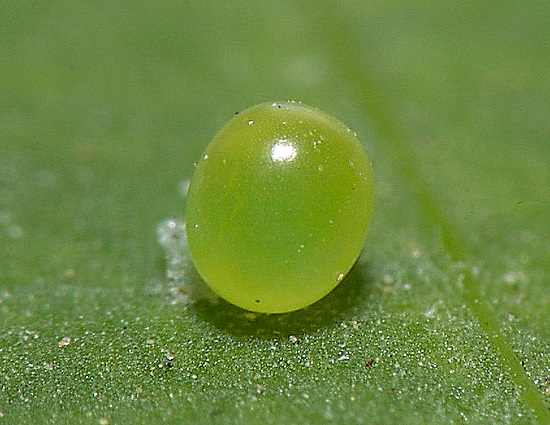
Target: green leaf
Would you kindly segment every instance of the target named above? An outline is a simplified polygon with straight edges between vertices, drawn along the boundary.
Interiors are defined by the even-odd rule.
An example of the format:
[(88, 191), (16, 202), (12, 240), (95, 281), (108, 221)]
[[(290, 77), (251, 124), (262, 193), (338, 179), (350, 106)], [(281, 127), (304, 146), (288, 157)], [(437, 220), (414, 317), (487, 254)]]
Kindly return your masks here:
[[(0, 4), (0, 419), (7, 423), (118, 423), (277, 424), (283, 423), (390, 424), (458, 423), (545, 424), (550, 423), (550, 227), (548, 223), (550, 204), (550, 63), (547, 3), (502, 1), (282, 2), (31, 2), (6, 0)], [(179, 187), (192, 174), (194, 162), (218, 129), (236, 112), (259, 102), (296, 99), (327, 111), (355, 129), (373, 161), (377, 184), (374, 220), (362, 255), (342, 285), (318, 303), (295, 313), (269, 316), (248, 313), (224, 302), (198, 296), (189, 304), (166, 275), (165, 253), (156, 241), (155, 227), (167, 217), (182, 218), (183, 202)], [(183, 270), (189, 286), (201, 281), (188, 265)]]

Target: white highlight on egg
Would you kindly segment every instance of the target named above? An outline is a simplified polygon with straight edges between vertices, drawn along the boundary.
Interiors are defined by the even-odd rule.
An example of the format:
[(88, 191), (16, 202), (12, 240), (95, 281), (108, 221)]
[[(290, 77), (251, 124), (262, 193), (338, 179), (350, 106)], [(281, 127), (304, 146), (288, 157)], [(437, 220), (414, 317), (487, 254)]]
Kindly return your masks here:
[(289, 140), (285, 139), (279, 139), (271, 148), (270, 156), (273, 162), (291, 162), (296, 158), (297, 154), (297, 149)]

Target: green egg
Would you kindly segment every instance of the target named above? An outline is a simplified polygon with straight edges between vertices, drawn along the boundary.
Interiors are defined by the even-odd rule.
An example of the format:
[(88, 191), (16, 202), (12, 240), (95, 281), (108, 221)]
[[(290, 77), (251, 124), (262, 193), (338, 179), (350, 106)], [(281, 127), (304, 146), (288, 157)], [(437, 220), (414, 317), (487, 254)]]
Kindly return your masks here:
[(295, 102), (259, 104), (237, 115), (222, 128), (207, 147), (195, 169), (186, 200), (186, 217), (189, 249), (196, 268), (208, 285), (222, 298), (235, 305), (251, 311), (269, 313), (283, 313), (303, 308), (319, 300), (335, 288), (353, 266), (363, 246), (369, 225), (373, 206), (373, 180), (371, 164), (357, 136), (337, 119), (317, 109)]

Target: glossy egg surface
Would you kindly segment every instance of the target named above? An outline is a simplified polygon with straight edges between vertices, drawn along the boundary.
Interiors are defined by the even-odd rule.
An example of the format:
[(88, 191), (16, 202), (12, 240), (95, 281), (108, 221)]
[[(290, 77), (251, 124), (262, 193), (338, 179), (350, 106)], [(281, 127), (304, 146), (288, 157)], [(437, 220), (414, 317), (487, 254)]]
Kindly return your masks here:
[(363, 246), (370, 221), (373, 203), (373, 180), (370, 162), (357, 136), (338, 120), (314, 108), (295, 102), (260, 104), (238, 114), (222, 128), (207, 147), (195, 169), (186, 200), (186, 217), (189, 249), (197, 270), (209, 286), (220, 296), (231, 303), (248, 310), (267, 313), (284, 313), (305, 307), (324, 297), (343, 279), (355, 262)]

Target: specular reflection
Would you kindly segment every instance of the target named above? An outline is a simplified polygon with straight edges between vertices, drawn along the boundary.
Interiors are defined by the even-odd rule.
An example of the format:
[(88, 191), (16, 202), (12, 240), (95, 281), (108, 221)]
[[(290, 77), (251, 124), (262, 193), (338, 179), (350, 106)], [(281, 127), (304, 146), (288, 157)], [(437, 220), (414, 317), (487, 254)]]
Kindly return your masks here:
[(287, 139), (280, 139), (271, 147), (270, 156), (273, 162), (291, 162), (296, 158), (297, 154), (297, 150), (293, 143)]

